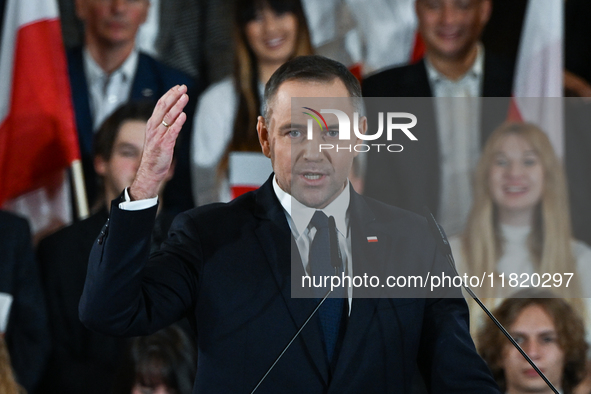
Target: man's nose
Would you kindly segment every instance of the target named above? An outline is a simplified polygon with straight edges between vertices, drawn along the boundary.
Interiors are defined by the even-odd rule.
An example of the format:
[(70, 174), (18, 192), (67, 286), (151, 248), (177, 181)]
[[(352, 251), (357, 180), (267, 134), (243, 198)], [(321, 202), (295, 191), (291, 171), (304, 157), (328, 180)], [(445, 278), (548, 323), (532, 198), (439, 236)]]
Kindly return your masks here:
[(448, 3), (444, 3), (442, 7), (441, 14), (441, 22), (444, 24), (453, 24), (457, 22), (459, 16), (459, 12), (455, 7), (454, 5)]
[(531, 359), (536, 360), (534, 359), (539, 359), (541, 354), (541, 345), (535, 340), (529, 340), (524, 343), (522, 347), (523, 349), (528, 355)]
[(316, 161), (320, 160), (324, 157), (320, 149), (320, 146), (322, 143), (321, 139), (315, 134), (312, 139), (308, 140), (308, 139), (305, 140), (304, 145), (303, 157), (307, 160)]
[(127, 4), (127, 1), (129, 0), (111, 0), (111, 8), (114, 13), (121, 12), (123, 11)]

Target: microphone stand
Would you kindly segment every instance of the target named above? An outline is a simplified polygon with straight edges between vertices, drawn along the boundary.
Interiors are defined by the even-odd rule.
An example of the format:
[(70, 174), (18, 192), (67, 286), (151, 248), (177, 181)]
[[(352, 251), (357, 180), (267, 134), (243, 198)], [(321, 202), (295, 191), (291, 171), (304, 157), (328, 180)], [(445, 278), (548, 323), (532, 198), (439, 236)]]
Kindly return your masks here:
[(322, 300), (318, 304), (303, 324), (298, 330), (273, 363), (251, 392), (253, 394), (258, 388), (280, 359), (299, 335), (304, 328), (312, 318), (316, 312), (322, 305), (332, 292), (332, 290), (329, 290)]
[[(561, 394), (554, 386), (520, 346), (511, 335), (482, 302), (476, 295), (468, 285), (463, 283), (462, 286), (480, 307), (509, 340), (513, 345), (527, 361), (555, 394)], [(451, 248), (444, 231), (439, 224), (438, 224), (430, 210), (425, 206), (423, 210), (433, 235), (447, 258), (447, 260), (456, 276), (460, 276), (456, 268), (452, 253)]]

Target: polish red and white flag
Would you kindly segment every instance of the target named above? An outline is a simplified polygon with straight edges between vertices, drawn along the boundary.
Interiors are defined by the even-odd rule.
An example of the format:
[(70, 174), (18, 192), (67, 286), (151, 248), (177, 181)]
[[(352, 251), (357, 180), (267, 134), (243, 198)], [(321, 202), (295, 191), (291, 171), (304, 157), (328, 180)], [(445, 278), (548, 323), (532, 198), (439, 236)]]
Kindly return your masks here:
[(269, 159), (261, 153), (255, 152), (231, 152), (229, 158), (229, 181), (231, 193), (231, 198), (233, 199), (245, 193), (258, 189), (269, 177), (273, 170)]
[(67, 168), (80, 157), (64, 47), (62, 39), (57, 0), (7, 0), (5, 4), (2, 38), (0, 49), (0, 206), (17, 212), (29, 218), (33, 232), (37, 233), (49, 227), (70, 222), (72, 216), (66, 172)]
[(528, 0), (521, 36), (515, 72), (514, 87), (514, 104), (511, 109), (510, 120), (521, 120), (534, 123), (541, 127), (548, 135), (558, 155), (563, 156), (563, 107), (562, 103), (563, 89), (563, 47), (564, 1), (558, 0)]

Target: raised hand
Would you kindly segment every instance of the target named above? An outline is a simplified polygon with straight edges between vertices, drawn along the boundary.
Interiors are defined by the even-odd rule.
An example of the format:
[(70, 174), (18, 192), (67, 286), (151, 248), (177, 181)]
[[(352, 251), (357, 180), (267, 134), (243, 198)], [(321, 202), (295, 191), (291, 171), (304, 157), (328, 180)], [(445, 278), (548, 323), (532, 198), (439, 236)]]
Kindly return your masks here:
[(188, 102), (187, 89), (185, 85), (177, 86), (172, 88), (159, 99), (151, 116), (147, 123), (146, 134), (141, 162), (134, 180), (129, 189), (129, 195), (132, 200), (138, 200), (156, 197), (160, 188), (166, 177), (172, 162), (174, 148), (178, 134), (186, 120), (186, 114), (182, 111)]

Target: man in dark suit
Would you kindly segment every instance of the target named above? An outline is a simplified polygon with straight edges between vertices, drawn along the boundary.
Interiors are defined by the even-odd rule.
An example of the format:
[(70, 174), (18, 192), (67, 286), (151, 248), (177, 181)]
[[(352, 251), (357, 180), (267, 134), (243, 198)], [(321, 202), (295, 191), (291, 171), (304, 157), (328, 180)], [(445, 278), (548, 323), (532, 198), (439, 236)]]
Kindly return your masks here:
[(47, 317), (44, 298), (32, 246), (29, 226), (26, 220), (8, 212), (0, 211), (0, 293), (5, 293), (11, 295), (13, 299), (6, 330), (6, 342), (18, 383), (22, 385), (29, 393), (35, 393), (47, 361), (50, 343), (50, 338), (47, 327)]
[[(97, 212), (85, 220), (73, 224), (47, 237), (40, 242), (37, 252), (48, 308), (52, 346), (49, 361), (41, 387), (41, 393), (72, 393), (103, 394), (112, 390), (116, 372), (127, 345), (126, 339), (110, 337), (89, 331), (80, 322), (78, 316), (78, 305), (82, 292), (87, 270), (87, 263), (94, 240), (108, 217), (107, 204), (132, 182), (139, 165), (145, 134), (145, 127), (153, 109), (150, 102), (130, 102), (117, 110), (105, 121), (95, 136), (95, 168), (100, 177), (101, 197), (102, 203)], [(156, 225), (151, 234), (153, 248), (157, 249), (164, 239), (174, 216), (165, 210), (160, 211), (156, 220)], [(172, 169), (168, 176), (172, 177)]]
[[(76, 0), (76, 13), (85, 25), (85, 42), (83, 47), (75, 48), (68, 51), (67, 55), (70, 81), (87, 191), (91, 204), (96, 199), (97, 193), (92, 151), (93, 134), (107, 117), (118, 107), (129, 100), (151, 99), (155, 101), (171, 87), (177, 84), (186, 84), (192, 96), (196, 98), (200, 88), (190, 77), (182, 72), (167, 66), (135, 48), (137, 30), (146, 19), (150, 0), (124, 1)], [(189, 145), (181, 142), (177, 160), (177, 170), (175, 178), (169, 186), (175, 190), (166, 204), (182, 210), (192, 207), (189, 168)], [(182, 134), (182, 140), (190, 141), (190, 136)]]
[[(446, 0), (416, 0), (416, 9), (420, 32), (426, 47), (425, 57), (416, 64), (386, 70), (369, 77), (363, 83), (363, 97), (438, 97), (438, 99), (393, 100), (385, 105), (390, 108), (374, 108), (372, 103), (368, 104), (370, 123), (378, 111), (406, 111), (415, 114), (419, 120), (415, 129), (418, 141), (397, 154), (369, 153), (365, 194), (387, 203), (418, 212), (426, 205), (437, 215), (448, 233), (461, 231), (471, 203), (470, 173), (477, 161), (480, 149), (493, 129), (507, 118), (508, 98), (512, 94), (513, 64), (485, 50), (479, 40), (491, 12), (491, 0), (469, 0), (461, 2)], [(479, 100), (474, 97), (498, 97), (495, 99)], [(463, 97), (456, 99), (446, 99), (442, 97)]]
[[(257, 128), (263, 153), (271, 159), (275, 174), (257, 191), (245, 194), (230, 203), (206, 205), (178, 216), (161, 250), (149, 258), (149, 230), (155, 217), (157, 188), (169, 166), (175, 139), (186, 117), (182, 110), (187, 101), (185, 86), (173, 89), (161, 98), (149, 122), (143, 158), (133, 185), (112, 203), (110, 219), (101, 232), (91, 254), (87, 278), (80, 306), (80, 319), (90, 328), (111, 335), (137, 335), (153, 332), (186, 314), (198, 333), (199, 364), (194, 392), (250, 392), (318, 304), (316, 298), (292, 298), (292, 290), (308, 271), (312, 275), (328, 261), (318, 258), (327, 248), (318, 239), (328, 239), (327, 214), (336, 218), (334, 229), (343, 256), (330, 252), (336, 268), (347, 274), (363, 275), (364, 262), (373, 256), (385, 263), (405, 261), (418, 265), (435, 266), (443, 261), (422, 217), (357, 195), (351, 188), (347, 177), (356, 154), (355, 150), (319, 151), (319, 143), (338, 141), (333, 118), (327, 128), (316, 128), (309, 140), (300, 120), (291, 118), (291, 97), (361, 97), (359, 84), (343, 65), (320, 56), (298, 57), (281, 66), (270, 79), (265, 90), (265, 117), (259, 117)], [(257, 393), (410, 392), (414, 370), (421, 370), (432, 393), (499, 393), (488, 370), (476, 352), (468, 333), (466, 304), (463, 299), (355, 298), (357, 288), (342, 298), (328, 299), (258, 387)], [(364, 133), (365, 121), (362, 117), (359, 128)]]

